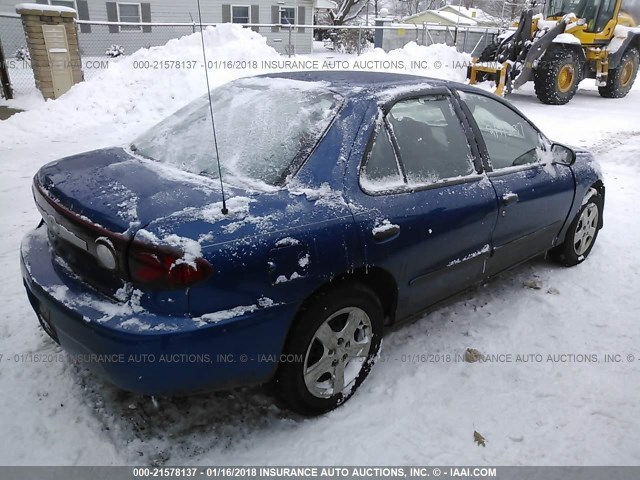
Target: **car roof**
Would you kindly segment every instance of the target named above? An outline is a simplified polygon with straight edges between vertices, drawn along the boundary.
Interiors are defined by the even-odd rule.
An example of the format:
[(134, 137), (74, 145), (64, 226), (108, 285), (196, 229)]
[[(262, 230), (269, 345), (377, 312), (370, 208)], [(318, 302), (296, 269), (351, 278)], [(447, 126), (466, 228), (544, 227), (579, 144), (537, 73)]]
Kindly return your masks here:
[(364, 94), (368, 96), (380, 96), (391, 92), (399, 87), (411, 88), (411, 86), (431, 88), (444, 87), (458, 88), (464, 86), (456, 82), (420, 76), (397, 73), (358, 71), (298, 71), (260, 75), (260, 77), (281, 78), (311, 82), (325, 82), (329, 84), (329, 88), (347, 97), (360, 96)]

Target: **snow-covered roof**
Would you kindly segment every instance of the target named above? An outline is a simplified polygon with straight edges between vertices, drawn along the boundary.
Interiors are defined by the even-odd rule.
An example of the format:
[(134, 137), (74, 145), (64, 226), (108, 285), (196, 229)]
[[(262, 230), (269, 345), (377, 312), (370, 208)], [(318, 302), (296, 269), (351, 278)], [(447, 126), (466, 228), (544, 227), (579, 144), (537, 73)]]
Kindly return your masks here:
[(470, 25), (477, 25), (478, 22), (475, 20), (467, 17), (463, 15), (457, 15), (449, 11), (437, 10), (432, 11), (432, 13), (436, 15), (444, 18), (452, 22), (457, 24)]
[(424, 15), (428, 13), (434, 16), (439, 17), (448, 22), (455, 24), (474, 26), (477, 25), (477, 22), (471, 19), (467, 18), (463, 16), (459, 16), (451, 12), (446, 11), (434, 10), (426, 10), (405, 18), (404, 21), (409, 21), (415, 19)]
[(330, 0), (314, 0), (313, 8), (318, 9), (333, 9), (337, 8), (337, 3)]
[(482, 9), (478, 8), (467, 8), (462, 6), (456, 5), (447, 5), (442, 7), (437, 11), (442, 11), (453, 10), (459, 14), (480, 23), (499, 23), (500, 19), (496, 17), (490, 15)]
[(45, 12), (70, 13), (76, 14), (76, 10), (69, 7), (49, 5), (44, 4), (32, 3), (20, 3), (15, 6), (16, 11), (25, 10), (31, 10)]

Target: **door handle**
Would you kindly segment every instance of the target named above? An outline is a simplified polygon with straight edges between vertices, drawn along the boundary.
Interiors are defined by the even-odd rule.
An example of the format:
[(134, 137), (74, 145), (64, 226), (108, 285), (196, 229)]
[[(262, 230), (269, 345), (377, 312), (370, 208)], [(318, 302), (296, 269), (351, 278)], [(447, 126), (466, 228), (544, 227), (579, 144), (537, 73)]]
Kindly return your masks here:
[(385, 228), (376, 230), (372, 234), (375, 241), (381, 242), (390, 239), (400, 233), (400, 227), (397, 225), (386, 225)]
[(518, 194), (514, 193), (504, 193), (502, 197), (502, 204), (506, 206), (515, 203), (519, 201), (519, 197)]

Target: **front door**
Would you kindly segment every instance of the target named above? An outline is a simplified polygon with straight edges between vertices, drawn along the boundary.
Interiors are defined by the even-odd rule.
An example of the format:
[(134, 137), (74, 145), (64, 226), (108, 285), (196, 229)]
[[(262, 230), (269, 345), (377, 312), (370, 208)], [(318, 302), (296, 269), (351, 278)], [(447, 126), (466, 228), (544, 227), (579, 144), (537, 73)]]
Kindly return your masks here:
[(550, 249), (568, 217), (575, 190), (573, 174), (568, 166), (554, 164), (549, 150), (550, 144), (539, 131), (517, 112), (503, 103), (484, 95), (464, 91), (461, 96), (476, 123), (481, 135), (492, 172), (488, 174), (499, 201), (499, 214), (492, 238), (494, 252), (487, 265), (487, 274), (491, 275)]

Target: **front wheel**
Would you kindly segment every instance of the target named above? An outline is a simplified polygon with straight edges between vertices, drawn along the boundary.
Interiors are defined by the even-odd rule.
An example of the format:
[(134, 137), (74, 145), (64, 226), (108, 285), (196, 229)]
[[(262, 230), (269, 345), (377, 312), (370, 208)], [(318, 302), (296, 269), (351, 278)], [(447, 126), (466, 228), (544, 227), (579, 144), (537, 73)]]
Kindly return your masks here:
[(383, 326), (383, 309), (376, 295), (364, 285), (354, 284), (339, 287), (320, 293), (300, 313), (285, 345), (285, 358), (291, 360), (280, 365), (276, 380), (278, 393), (291, 408), (303, 414), (319, 414), (334, 409), (349, 399), (368, 375), (378, 354)]
[[(483, 50), (478, 58), (478, 62), (483, 63), (493, 62), (497, 62), (497, 54), (499, 47), (499, 43), (493, 42), (495, 43), (488, 44)], [(497, 82), (499, 78), (499, 74), (494, 74), (483, 72), (477, 72), (476, 77), (476, 82), (481, 82), (491, 80)], [(470, 79), (470, 72), (468, 76)]]
[(556, 105), (562, 105), (568, 103), (573, 97), (577, 91), (579, 83), (582, 77), (582, 65), (576, 52), (572, 49), (563, 45), (559, 44), (549, 48), (542, 58), (534, 74), (534, 83), (536, 96), (542, 103)]
[(553, 259), (566, 266), (573, 266), (583, 262), (589, 255), (595, 243), (600, 229), (601, 223), (603, 203), (601, 195), (592, 191), (589, 195), (571, 224), (568, 229), (564, 243), (553, 249), (550, 253)]

